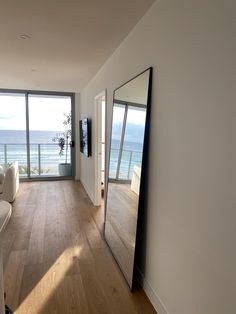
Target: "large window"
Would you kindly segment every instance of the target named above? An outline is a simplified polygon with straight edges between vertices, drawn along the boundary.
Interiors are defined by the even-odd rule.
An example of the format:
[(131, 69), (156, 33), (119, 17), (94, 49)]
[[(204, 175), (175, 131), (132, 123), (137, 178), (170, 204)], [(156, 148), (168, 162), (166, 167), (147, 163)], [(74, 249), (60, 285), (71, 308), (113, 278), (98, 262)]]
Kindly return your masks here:
[[(71, 123), (65, 125), (65, 121), (70, 117), (70, 122), (72, 121), (71, 117), (72, 109), (72, 94), (62, 95), (27, 93), (2, 93), (0, 95), (0, 164), (7, 165), (16, 160), (19, 162), (19, 168), (20, 176), (25, 178), (34, 177), (49, 177), (68, 176), (65, 172), (60, 172), (60, 164), (67, 164), (70, 168), (69, 177), (72, 173), (73, 156), (71, 147), (72, 135), (72, 127)], [(61, 152), (58, 143), (60, 138), (65, 138), (65, 133), (69, 135), (65, 141), (64, 149)], [(66, 146), (68, 141), (68, 151)]]

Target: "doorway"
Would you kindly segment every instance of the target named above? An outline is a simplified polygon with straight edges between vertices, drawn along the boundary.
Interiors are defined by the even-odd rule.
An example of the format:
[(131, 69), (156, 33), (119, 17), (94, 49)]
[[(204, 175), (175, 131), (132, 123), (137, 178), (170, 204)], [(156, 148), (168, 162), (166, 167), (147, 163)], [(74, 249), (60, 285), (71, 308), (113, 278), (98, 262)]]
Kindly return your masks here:
[(96, 124), (95, 129), (96, 134), (95, 139), (95, 194), (94, 205), (99, 206), (103, 204), (104, 197), (106, 184), (105, 185), (106, 171), (106, 166), (105, 168), (106, 162), (106, 92), (105, 90), (99, 94), (95, 98), (95, 120)]

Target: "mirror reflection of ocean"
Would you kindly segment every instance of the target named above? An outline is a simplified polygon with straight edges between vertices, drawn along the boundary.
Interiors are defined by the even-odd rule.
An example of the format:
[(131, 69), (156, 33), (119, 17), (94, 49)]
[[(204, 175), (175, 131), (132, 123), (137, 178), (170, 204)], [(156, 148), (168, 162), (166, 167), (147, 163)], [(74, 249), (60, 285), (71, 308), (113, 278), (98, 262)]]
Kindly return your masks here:
[[(120, 166), (119, 177), (120, 179), (124, 179), (131, 180), (134, 166), (141, 166), (142, 156), (142, 152), (143, 144), (139, 142), (140, 143), (128, 141), (125, 141), (123, 147), (122, 155), (121, 160)], [(120, 141), (115, 139), (112, 139), (111, 148), (109, 176), (111, 178), (115, 178), (116, 176), (117, 165), (118, 159), (119, 149), (119, 145)]]

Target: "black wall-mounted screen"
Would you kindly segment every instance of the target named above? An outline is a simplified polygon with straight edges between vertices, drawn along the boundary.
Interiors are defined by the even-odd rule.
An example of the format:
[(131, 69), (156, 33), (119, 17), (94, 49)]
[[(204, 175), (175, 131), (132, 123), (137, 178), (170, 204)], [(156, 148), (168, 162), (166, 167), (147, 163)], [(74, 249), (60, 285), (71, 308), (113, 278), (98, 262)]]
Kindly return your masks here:
[(80, 129), (80, 152), (84, 154), (84, 155), (88, 157), (91, 156), (91, 120), (87, 118), (85, 118), (79, 121)]

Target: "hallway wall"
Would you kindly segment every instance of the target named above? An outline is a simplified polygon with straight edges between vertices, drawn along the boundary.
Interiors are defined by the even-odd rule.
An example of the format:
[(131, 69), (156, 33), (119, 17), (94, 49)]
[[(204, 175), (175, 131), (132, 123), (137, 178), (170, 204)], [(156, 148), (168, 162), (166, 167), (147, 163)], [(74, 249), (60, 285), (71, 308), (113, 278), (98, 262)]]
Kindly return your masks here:
[[(128, 36), (81, 93), (81, 116), (91, 118), (94, 122), (94, 97), (103, 90), (107, 88), (108, 104), (108, 127), (110, 132), (112, 107), (112, 94), (114, 89), (148, 67), (153, 66), (154, 71), (152, 101), (150, 150), (150, 171), (148, 175), (149, 188), (147, 209), (148, 213), (146, 236), (146, 252), (145, 265), (140, 265), (144, 279), (144, 288), (160, 314), (235, 314), (236, 304), (236, 252), (235, 248), (236, 230), (235, 164), (236, 158), (235, 136), (236, 130), (235, 58), (236, 54), (236, 2), (229, 0), (167, 0), (159, 0), (153, 5)], [(90, 159), (81, 155), (81, 180), (93, 200), (94, 194), (94, 154)], [(93, 129), (93, 145), (96, 134)]]

